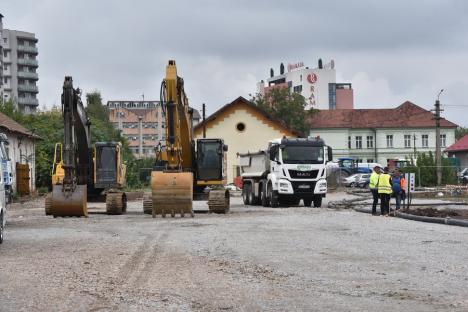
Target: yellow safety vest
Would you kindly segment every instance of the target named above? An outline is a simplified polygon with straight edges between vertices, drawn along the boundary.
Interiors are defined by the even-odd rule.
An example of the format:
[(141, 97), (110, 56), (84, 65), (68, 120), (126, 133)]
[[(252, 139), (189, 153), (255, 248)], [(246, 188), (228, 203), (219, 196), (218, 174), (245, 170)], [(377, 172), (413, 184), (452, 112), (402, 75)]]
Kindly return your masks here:
[(392, 185), (391, 187), (390, 180), (391, 176), (388, 174), (385, 173), (380, 175), (378, 185), (378, 193), (391, 194), (392, 192)]
[(379, 176), (381, 175), (373, 171), (370, 177), (369, 186), (370, 189), (376, 189), (379, 181)]

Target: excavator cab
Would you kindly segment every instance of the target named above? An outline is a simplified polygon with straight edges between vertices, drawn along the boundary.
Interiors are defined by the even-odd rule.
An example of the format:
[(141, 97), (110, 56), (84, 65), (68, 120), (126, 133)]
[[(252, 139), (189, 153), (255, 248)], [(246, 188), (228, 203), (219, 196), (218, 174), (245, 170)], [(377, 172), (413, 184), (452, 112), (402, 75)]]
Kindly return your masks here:
[(95, 182), (94, 184), (95, 188), (116, 188), (122, 186), (121, 172), (124, 165), (122, 162), (121, 151), (121, 143), (111, 142), (96, 142), (94, 149), (94, 155), (95, 169), (94, 176)]
[(224, 155), (227, 150), (227, 145), (224, 144), (223, 140), (219, 139), (197, 139), (197, 151), (196, 174), (197, 180), (201, 180), (206, 182), (210, 181), (215, 182), (224, 180), (225, 174), (224, 167)]

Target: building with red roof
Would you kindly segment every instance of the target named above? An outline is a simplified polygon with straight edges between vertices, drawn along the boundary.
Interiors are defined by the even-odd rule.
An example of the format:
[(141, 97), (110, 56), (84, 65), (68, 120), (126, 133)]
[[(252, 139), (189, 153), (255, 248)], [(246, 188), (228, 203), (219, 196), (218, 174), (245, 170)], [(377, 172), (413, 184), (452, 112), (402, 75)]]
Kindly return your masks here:
[(447, 148), (445, 150), (449, 157), (454, 157), (459, 159), (461, 169), (462, 168), (467, 168), (468, 166), (468, 134), (463, 137)]
[[(345, 157), (353, 157), (363, 162), (377, 162), (385, 166), (390, 159), (399, 159), (414, 158), (418, 152), (435, 152), (436, 138), (435, 122), (433, 114), (429, 111), (411, 102), (407, 101), (397, 107), (388, 109), (353, 109), (323, 110), (318, 112), (308, 119), (311, 136), (320, 136), (323, 140), (334, 149), (334, 158)], [(455, 132), (457, 125), (445, 119), (441, 119), (440, 139), (442, 148), (449, 146), (455, 142)]]

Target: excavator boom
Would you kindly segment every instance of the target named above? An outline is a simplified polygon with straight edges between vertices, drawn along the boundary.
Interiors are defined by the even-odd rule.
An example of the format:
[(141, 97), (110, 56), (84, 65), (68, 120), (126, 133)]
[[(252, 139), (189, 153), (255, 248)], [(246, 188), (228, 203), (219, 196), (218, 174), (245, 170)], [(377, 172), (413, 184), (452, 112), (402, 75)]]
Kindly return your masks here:
[(178, 213), (182, 216), (189, 214), (193, 216), (192, 200), (193, 194), (193, 183), (194, 179), (193, 170), (193, 160), (192, 117), (187, 98), (184, 91), (183, 79), (177, 76), (177, 71), (175, 61), (169, 61), (166, 70), (166, 77), (162, 83), (161, 88), (161, 103), (165, 117), (166, 125), (166, 143), (165, 147), (159, 147), (157, 157), (156, 170), (152, 171), (151, 178), (152, 195), (151, 202), (153, 216), (171, 214), (171, 217)]
[(74, 89), (73, 84), (72, 77), (65, 77), (62, 96), (62, 112), (64, 124), (64, 137), (62, 157), (62, 166), (64, 173), (64, 177), (60, 184), (54, 184), (52, 188), (51, 207), (51, 211), (54, 217), (61, 216), (87, 216), (87, 187), (89, 176), (90, 154), (90, 141), (89, 128), (90, 124), (81, 101), (79, 89)]

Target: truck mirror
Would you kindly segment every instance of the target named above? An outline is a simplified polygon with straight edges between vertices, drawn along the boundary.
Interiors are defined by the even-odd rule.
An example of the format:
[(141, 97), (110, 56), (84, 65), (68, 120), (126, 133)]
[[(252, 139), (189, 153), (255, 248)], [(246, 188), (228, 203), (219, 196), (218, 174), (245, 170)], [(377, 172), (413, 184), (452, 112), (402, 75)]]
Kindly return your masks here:
[(276, 161), (276, 158), (275, 160), (277, 153), (278, 155), (279, 146), (277, 145), (270, 147), (270, 154), (269, 156), (271, 161)]
[(226, 152), (228, 151), (228, 145), (223, 145), (223, 151)]
[(332, 162), (331, 161), (333, 160), (333, 156), (332, 149), (330, 146), (327, 146), (328, 157), (328, 161)]

